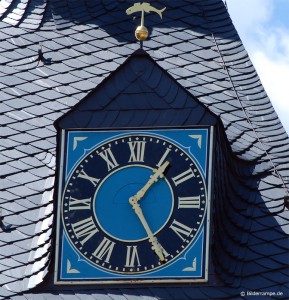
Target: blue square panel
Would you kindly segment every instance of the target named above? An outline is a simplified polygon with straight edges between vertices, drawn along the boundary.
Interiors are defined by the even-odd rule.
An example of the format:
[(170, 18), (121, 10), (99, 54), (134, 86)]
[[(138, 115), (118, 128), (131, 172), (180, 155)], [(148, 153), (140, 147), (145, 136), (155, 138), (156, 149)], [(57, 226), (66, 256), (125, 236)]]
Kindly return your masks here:
[(208, 280), (208, 264), (209, 234), (213, 131), (212, 127), (155, 128), (123, 130), (112, 129), (108, 130), (62, 130), (61, 157), (59, 171), (58, 213), (57, 222), (56, 273), (55, 280), (56, 284), (79, 284), (145, 282), (204, 282)]

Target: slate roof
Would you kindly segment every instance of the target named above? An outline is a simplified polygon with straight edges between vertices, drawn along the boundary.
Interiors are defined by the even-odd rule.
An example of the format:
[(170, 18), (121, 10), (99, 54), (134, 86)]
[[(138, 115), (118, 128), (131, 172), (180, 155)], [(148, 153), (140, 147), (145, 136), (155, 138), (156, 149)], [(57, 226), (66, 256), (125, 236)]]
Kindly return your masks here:
[[(161, 1), (167, 8), (162, 20), (153, 14), (146, 15), (146, 25), (150, 30), (150, 39), (144, 42), (144, 50), (149, 56), (136, 56), (139, 45), (134, 39), (133, 32), (140, 19), (125, 15), (125, 10), (135, 1), (67, 0), (1, 0), (0, 5), (0, 118), (1, 132), (0, 155), (0, 194), (1, 216), (0, 245), (0, 298), (13, 300), (32, 299), (102, 299), (124, 300), (189, 299), (239, 299), (241, 291), (254, 290), (277, 293), (273, 298), (288, 298), (289, 283), (288, 252), (289, 214), (285, 205), (289, 180), (289, 139), (269, 100), (257, 74), (221, 0), (187, 0)], [(98, 87), (105, 87), (107, 78), (130, 63), (130, 59), (149, 61), (147, 70), (156, 64), (157, 74), (167, 74), (187, 96), (188, 103), (199, 103), (197, 108), (217, 124), (213, 220), (210, 275), (209, 284), (174, 286), (120, 286), (100, 288), (88, 287), (57, 287), (53, 286), (55, 226), (53, 222), (55, 213), (54, 190), (57, 161), (57, 146), (55, 122), (71, 110), (76, 111), (79, 104), (89, 100)], [(169, 97), (174, 104), (180, 99), (169, 90), (164, 88), (153, 74), (144, 72), (137, 78), (148, 83), (150, 89)], [(152, 1), (152, 6), (161, 7), (158, 1)], [(279, 290), (284, 296), (276, 296)]]

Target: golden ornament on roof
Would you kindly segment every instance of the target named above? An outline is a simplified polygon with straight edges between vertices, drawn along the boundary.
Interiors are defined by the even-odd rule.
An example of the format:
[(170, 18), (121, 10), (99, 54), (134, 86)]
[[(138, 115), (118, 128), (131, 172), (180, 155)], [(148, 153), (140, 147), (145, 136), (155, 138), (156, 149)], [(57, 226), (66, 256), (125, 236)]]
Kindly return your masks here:
[(166, 7), (162, 8), (163, 9), (158, 9), (150, 5), (150, 3), (146, 2), (140, 3), (142, 2), (140, 2), (136, 3), (127, 9), (126, 12), (127, 16), (137, 12), (141, 12), (142, 13), (141, 18), (141, 25), (136, 28), (135, 32), (135, 36), (137, 40), (142, 41), (146, 40), (148, 38), (149, 32), (148, 34), (148, 30), (144, 25), (144, 12), (148, 13), (153, 12), (157, 13), (160, 17), (161, 19), (162, 17), (162, 13), (165, 11)]
[(146, 40), (149, 34), (147, 28), (144, 26), (138, 26), (135, 31), (135, 36), (137, 40), (142, 41)]

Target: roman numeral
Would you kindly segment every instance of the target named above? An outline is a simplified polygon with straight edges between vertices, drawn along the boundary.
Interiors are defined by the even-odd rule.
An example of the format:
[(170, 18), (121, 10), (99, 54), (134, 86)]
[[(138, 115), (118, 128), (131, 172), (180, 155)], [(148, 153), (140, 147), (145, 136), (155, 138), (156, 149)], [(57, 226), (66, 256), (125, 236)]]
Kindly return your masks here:
[(105, 262), (109, 263), (110, 258), (114, 247), (115, 243), (105, 237), (104, 237), (102, 241), (96, 249), (93, 254), (95, 257), (101, 260), (105, 257)]
[(170, 227), (184, 242), (186, 239), (190, 234), (192, 229), (189, 227), (175, 220), (174, 220)]
[(73, 224), (71, 224), (73, 228), (74, 233), (78, 239), (81, 239), (80, 242), (82, 245), (88, 241), (92, 236), (98, 232), (98, 230), (95, 225), (93, 220), (92, 217), (89, 217), (89, 218), (79, 221)]
[(158, 163), (156, 165), (157, 167), (161, 167), (166, 159), (166, 158), (171, 150), (172, 149), (167, 148), (165, 152)]
[(141, 266), (138, 254), (137, 247), (138, 246), (127, 246), (127, 250), (126, 261), (125, 267), (134, 267), (136, 266), (134, 265)]
[(195, 177), (195, 174), (194, 174), (192, 169), (190, 167), (189, 169), (178, 175), (172, 178), (173, 181), (175, 185), (176, 186), (188, 180), (193, 177)]
[(135, 141), (131, 142), (128, 142), (128, 143), (131, 153), (129, 160), (129, 162), (144, 162), (145, 147), (146, 143), (145, 141)]
[(77, 199), (70, 196), (69, 203), (69, 210), (86, 210), (91, 208), (91, 198), (83, 199)]
[(100, 179), (89, 176), (88, 176), (86, 172), (83, 169), (79, 172), (78, 177), (79, 177), (89, 181), (93, 184), (93, 185), (95, 188), (97, 184), (100, 180)]
[(178, 197), (178, 209), (181, 208), (200, 208), (200, 196), (192, 196), (188, 197)]
[(105, 149), (103, 152), (98, 153), (98, 155), (99, 155), (106, 161), (108, 170), (109, 171), (114, 168), (118, 166), (119, 165), (116, 160), (110, 148)]

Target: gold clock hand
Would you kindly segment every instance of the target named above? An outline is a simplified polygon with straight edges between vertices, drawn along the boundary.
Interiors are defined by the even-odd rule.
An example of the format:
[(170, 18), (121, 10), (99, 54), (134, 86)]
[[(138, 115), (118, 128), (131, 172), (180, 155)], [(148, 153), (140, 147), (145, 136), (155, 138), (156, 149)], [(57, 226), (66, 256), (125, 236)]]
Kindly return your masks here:
[(149, 241), (152, 245), (152, 250), (154, 250), (158, 257), (159, 257), (160, 261), (166, 261), (165, 256), (164, 258), (162, 247), (155, 236), (153, 234), (144, 216), (141, 208), (135, 197), (130, 197), (129, 202), (140, 220), (148, 236), (149, 240)]
[(157, 169), (155, 169), (153, 170), (154, 174), (150, 176), (150, 178), (148, 181), (141, 190), (138, 191), (136, 195), (132, 196), (137, 200), (135, 201), (139, 201), (144, 195), (153, 183), (157, 182), (158, 180), (158, 178), (162, 178), (164, 176), (164, 172), (168, 166), (169, 165), (169, 161), (165, 161), (163, 165), (162, 165)]

